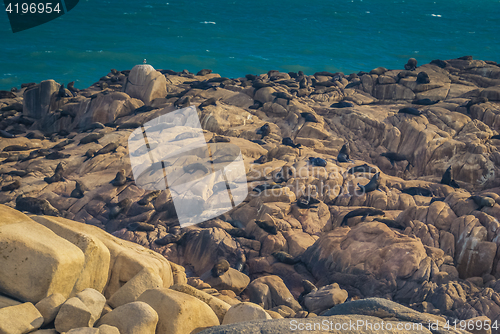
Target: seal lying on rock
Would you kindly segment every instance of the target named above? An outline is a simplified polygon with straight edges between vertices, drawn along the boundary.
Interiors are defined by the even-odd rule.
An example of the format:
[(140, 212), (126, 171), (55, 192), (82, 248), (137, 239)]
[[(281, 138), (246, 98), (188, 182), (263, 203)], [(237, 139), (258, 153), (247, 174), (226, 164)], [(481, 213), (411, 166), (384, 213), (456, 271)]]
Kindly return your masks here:
[(396, 220), (381, 218), (377, 217), (372, 220), (377, 221), (383, 223), (389, 227), (389, 228), (393, 228), (401, 230), (403, 230), (407, 227), (402, 223), (396, 221)]
[(386, 157), (391, 163), (392, 167), (394, 167), (394, 163), (400, 161), (405, 161), (405, 159), (408, 163), (405, 169), (405, 171), (409, 170), (409, 166), (412, 165), (413, 167), (413, 165), (408, 159), (405, 155), (393, 152), (386, 152), (379, 155)]
[(490, 197), (486, 196), (482, 196), (474, 195), (476, 196), (471, 196), (470, 199), (471, 199), (479, 206), (478, 210), (480, 210), (484, 207), (493, 207), (495, 204), (496, 203), (494, 199)]
[(154, 225), (142, 222), (132, 222), (126, 226), (126, 229), (130, 231), (145, 231), (145, 232), (149, 231), (153, 231), (155, 230), (155, 226)]
[(0, 136), (4, 138), (15, 138), (15, 135), (12, 134), (4, 130), (1, 130), (0, 128)]
[(80, 145), (89, 143), (93, 142), (98, 143), (100, 143), (97, 141), (105, 135), (102, 133), (94, 133), (90, 134), (81, 139), (78, 145)]
[(410, 187), (402, 190), (401, 192), (404, 193), (414, 196), (417, 195), (421, 196), (432, 197), (433, 195), (432, 191), (428, 189), (420, 187)]
[(146, 195), (141, 198), (137, 203), (142, 206), (149, 204), (150, 202), (156, 198), (161, 194), (161, 190), (155, 190), (157, 191), (153, 191)]
[(31, 213), (39, 215), (41, 214), (55, 216), (59, 216), (59, 211), (50, 204), (46, 199), (42, 199), (31, 197), (24, 197), (20, 194), (16, 199), (16, 210), (22, 211), (26, 211)]
[(310, 156), (309, 161), (313, 166), (326, 167), (327, 163), (325, 159), (320, 158), (316, 157), (311, 157)]
[(354, 107), (354, 104), (350, 102), (346, 101), (340, 101), (335, 103), (334, 103), (329, 107), (336, 108), (343, 108)]
[(72, 155), (68, 154), (65, 154), (61, 152), (57, 151), (55, 152), (53, 152), (45, 156), (45, 159), (51, 160), (66, 159), (70, 157)]
[(412, 103), (412, 104), (423, 105), (433, 105), (441, 101), (439, 100), (431, 100), (427, 98), (425, 98), (423, 99), (414, 100)]
[(115, 219), (121, 213), (125, 213), (131, 205), (132, 203), (131, 199), (127, 198), (115, 204), (108, 204), (109, 210), (109, 218), (111, 219)]
[(416, 81), (417, 84), (426, 84), (430, 83), (430, 79), (427, 73), (422, 71), (423, 72), (418, 73)]
[(443, 184), (451, 186), (454, 188), (460, 188), (460, 187), (456, 182), (456, 181), (452, 179), (452, 168), (453, 167), (449, 166), (443, 175), (441, 180), (440, 183)]
[(255, 222), (257, 225), (258, 226), (266, 232), (273, 235), (277, 235), (277, 229), (275, 225), (271, 222), (265, 221), (256, 220)]
[(346, 172), (347, 174), (362, 173), (373, 173), (378, 171), (373, 167), (370, 166), (365, 163), (365, 164), (357, 166), (351, 168)]
[(223, 259), (219, 261), (212, 267), (211, 271), (211, 275), (216, 278), (217, 277), (219, 277), (229, 270), (230, 266), (229, 262), (227, 260)]
[(74, 142), (74, 140), (72, 139), (68, 139), (64, 140), (50, 148), (51, 150), (58, 151), (64, 149), (64, 147)]
[(4, 191), (10, 191), (15, 190), (19, 188), (20, 188), (21, 184), (20, 180), (15, 180), (15, 181), (7, 185), (3, 186), (1, 190)]
[(292, 139), (290, 137), (286, 137), (282, 139), (282, 144), (286, 146), (289, 146), (295, 148), (301, 148), (301, 144), (294, 144)]
[(359, 216), (363, 217), (362, 220), (366, 219), (367, 216), (370, 216), (385, 215), (384, 211), (378, 209), (370, 208), (358, 208), (346, 214), (343, 219), (340, 225), (340, 226), (344, 226), (347, 225), (347, 219)]
[(305, 196), (301, 196), (297, 201), (296, 203), (299, 208), (304, 209), (316, 208), (318, 207), (313, 204), (317, 204), (321, 202), (320, 201), (314, 198)]
[(290, 254), (283, 251), (278, 251), (273, 253), (272, 252), (272, 256), (278, 261), (283, 263), (293, 265), (300, 261), (291, 255)]
[(127, 178), (125, 176), (125, 170), (123, 169), (118, 172), (117, 173), (115, 177), (110, 183), (114, 186), (119, 187), (117, 186), (122, 186), (127, 182)]
[(263, 139), (263, 138), (271, 133), (271, 129), (269, 123), (266, 123), (256, 131), (257, 134), (261, 134), (261, 139)]
[(254, 159), (254, 163), (259, 164), (263, 164), (267, 162), (268, 162), (268, 160), (267, 155), (260, 155), (262, 156), (255, 160)]
[(116, 152), (116, 150), (119, 146), (117, 143), (113, 142), (111, 142), (99, 150), (95, 153), (95, 156), (103, 154), (106, 154), (112, 152)]
[(368, 193), (372, 191), (377, 190), (382, 191), (379, 189), (380, 183), (380, 172), (377, 172), (371, 179), (368, 184), (364, 185), (364, 186), (358, 183), (357, 185), (363, 192), (364, 193)]
[(305, 120), (305, 122), (311, 122), (318, 123), (318, 119), (317, 118), (314, 114), (307, 112), (302, 112), (301, 115)]
[(349, 144), (347, 143), (345, 143), (340, 150), (337, 157), (337, 161), (340, 162), (344, 163), (347, 162), (354, 162), (349, 157), (350, 151)]
[(64, 171), (62, 163), (59, 163), (56, 168), (53, 176), (51, 177), (45, 177), (44, 179), (47, 183), (52, 184), (50, 183), (56, 182), (63, 181), (63, 173)]
[(164, 246), (171, 243), (176, 243), (181, 239), (182, 235), (180, 234), (174, 234), (170, 233), (161, 238), (157, 239), (154, 240), (154, 243), (160, 246)]
[(269, 183), (267, 183), (259, 185), (253, 188), (252, 191), (254, 191), (260, 193), (268, 189), (278, 189), (282, 188), (282, 186), (273, 182)]
[(422, 115), (422, 112), (419, 110), (415, 108), (408, 107), (404, 107), (406, 108), (399, 109), (398, 113), (402, 113), (407, 114), (418, 116)]

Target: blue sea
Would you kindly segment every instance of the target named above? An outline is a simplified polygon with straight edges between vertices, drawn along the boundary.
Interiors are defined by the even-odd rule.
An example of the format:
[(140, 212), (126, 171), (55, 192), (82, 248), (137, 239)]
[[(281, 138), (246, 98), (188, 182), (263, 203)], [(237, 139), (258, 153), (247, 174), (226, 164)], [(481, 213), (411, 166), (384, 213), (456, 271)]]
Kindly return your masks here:
[(435, 59), (449, 59), (471, 54), (476, 59), (500, 61), (499, 25), (500, 0), (340, 0), (266, 0), (187, 0), (120, 0), (115, 1), (81, 0), (75, 8), (59, 18), (37, 27), (12, 34), (6, 13), (0, 13), (0, 89), (8, 89), (26, 82), (39, 82), (48, 78), (63, 83), (75, 80), (77, 88), (86, 88), (114, 68), (121, 70), (129, 69), (145, 60), (156, 68), (196, 72), (206, 67), (225, 77), (241, 77), (248, 73), (259, 74), (270, 70), (291, 71), (301, 70), (308, 74), (323, 70), (348, 74), (381, 66), (391, 69), (401, 69), (409, 57), (415, 57), (420, 65)]

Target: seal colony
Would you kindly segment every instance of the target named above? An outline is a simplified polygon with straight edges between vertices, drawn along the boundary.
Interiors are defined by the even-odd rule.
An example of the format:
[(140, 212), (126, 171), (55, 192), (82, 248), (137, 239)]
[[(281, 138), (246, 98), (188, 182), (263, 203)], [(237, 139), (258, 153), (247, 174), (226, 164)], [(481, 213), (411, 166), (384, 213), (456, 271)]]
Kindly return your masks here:
[[(416, 310), (423, 310), (451, 321), (483, 315), (494, 319), (500, 286), (500, 255), (498, 251), (500, 208), (500, 156), (499, 147), (500, 91), (497, 79), (500, 72), (498, 64), (466, 58), (434, 61), (420, 66), (412, 58), (399, 69), (378, 68), (348, 75), (323, 71), (312, 74), (274, 71), (232, 79), (204, 70), (194, 73), (161, 69), (150, 73), (156, 79), (134, 86), (143, 93), (149, 89), (151, 99), (126, 87), (130, 76), (139, 77), (147, 64), (123, 71), (113, 70), (89, 88), (77, 90), (71, 82), (65, 87), (54, 82), (26, 86), (0, 95), (0, 203), (34, 214), (59, 216), (100, 227), (118, 237), (144, 245), (183, 267), (188, 276), (188, 285), (224, 292), (231, 302), (249, 301), (262, 306), (275, 317), (292, 314), (285, 306), (302, 317), (321, 313), (336, 306), (324, 300), (353, 301), (370, 297), (386, 297)], [(194, 226), (180, 226), (174, 201), (166, 182), (141, 188), (131, 172), (128, 139), (131, 133), (163, 113), (187, 106), (195, 106), (209, 147), (210, 163), (188, 152), (176, 161), (154, 161), (143, 170), (146, 177), (171, 169), (187, 180), (209, 179), (217, 168), (234, 160), (233, 152), (216, 149), (227, 142), (240, 148), (248, 183), (216, 179), (195, 186), (185, 197), (189, 202), (187, 209), (196, 213), (226, 194), (248, 188), (248, 197), (232, 210)], [(194, 139), (195, 133), (175, 133), (171, 141), (180, 144)], [(146, 131), (174, 131), (171, 123), (154, 125)], [(160, 145), (149, 140), (146, 148), (132, 153), (142, 155)], [(42, 102), (51, 101), (43, 113), (27, 101)], [(447, 303), (457, 298), (453, 291), (460, 291), (461, 302)]]

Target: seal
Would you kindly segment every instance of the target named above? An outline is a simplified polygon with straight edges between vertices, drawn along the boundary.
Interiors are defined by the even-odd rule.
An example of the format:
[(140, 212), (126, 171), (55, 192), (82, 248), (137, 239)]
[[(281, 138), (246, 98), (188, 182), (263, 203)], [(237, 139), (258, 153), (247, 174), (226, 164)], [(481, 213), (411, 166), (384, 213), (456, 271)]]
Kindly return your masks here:
[(117, 173), (115, 177), (110, 183), (115, 187), (122, 186), (127, 182), (127, 178), (125, 176), (125, 170), (123, 169), (118, 172)]
[(263, 164), (267, 162), (268, 162), (268, 160), (267, 155), (261, 155), (258, 159), (254, 160), (254, 163), (259, 164)]
[(45, 156), (45, 159), (51, 160), (66, 159), (70, 157), (72, 155), (68, 154), (65, 154), (61, 152), (57, 151), (55, 152), (49, 153), (49, 154)]
[(71, 97), (67, 93), (65, 89), (64, 84), (60, 84), (62, 85), (59, 88), (59, 90), (57, 96), (58, 98)]
[(214, 134), (210, 140), (206, 143), (221, 143), (226, 142), (224, 143), (230, 142), (230, 137), (218, 136)]
[(116, 150), (119, 146), (118, 143), (112, 142), (110, 143), (109, 143), (95, 153), (95, 156), (105, 154), (112, 152), (116, 152)]
[(137, 203), (142, 206), (147, 205), (153, 200), (157, 198), (161, 193), (161, 190), (155, 190), (142, 197)]
[(341, 226), (346, 226), (347, 224), (347, 219), (359, 216), (363, 217), (362, 220), (366, 219), (367, 216), (372, 216), (385, 215), (384, 211), (378, 209), (370, 208), (358, 208), (346, 214), (343, 219), (340, 225)]
[(45, 138), (45, 136), (39, 132), (37, 131), (35, 132), (29, 132), (25, 137), (29, 139), (37, 139), (44, 140)]
[(64, 171), (62, 163), (59, 163), (56, 168), (53, 176), (51, 177), (46, 177), (44, 178), (45, 182), (49, 183), (50, 184), (55, 182), (64, 181), (63, 174)]
[(154, 243), (160, 246), (162, 246), (173, 243), (178, 243), (183, 236), (185, 234), (175, 234), (169, 233), (162, 237), (154, 240)]
[(433, 197), (430, 202), (429, 204), (433, 204), (431, 203), (439, 201), (444, 201), (446, 197)]
[(447, 66), (447, 62), (439, 59), (435, 59), (430, 62), (430, 64), (435, 65), (441, 68), (445, 68)]
[(238, 248), (236, 253), (237, 257), (237, 260), (235, 265), (235, 269), (238, 271), (243, 272), (244, 268), (245, 268), (246, 258), (245, 254), (244, 253), (241, 249), (242, 248)]
[(86, 186), (80, 181), (77, 180), (76, 182), (75, 189), (71, 192), (70, 197), (77, 198), (83, 198), (84, 196), (84, 192), (88, 190)]
[(28, 172), (24, 170), (12, 170), (14, 171), (9, 171), (7, 174), (12, 176), (16, 176), (23, 177), (28, 174)]
[(30, 213), (39, 215), (41, 214), (45, 215), (58, 216), (60, 215), (59, 211), (55, 208), (45, 199), (36, 198), (32, 197), (24, 197), (20, 194), (16, 199), (16, 210), (30, 212)]
[(393, 152), (388, 152), (380, 154), (380, 155), (387, 158), (391, 163), (391, 164), (394, 169), (394, 163), (400, 161), (407, 161), (408, 163), (405, 169), (405, 171), (409, 170), (409, 166), (412, 165), (413, 167), (413, 165), (408, 159), (405, 155)]
[(316, 166), (322, 167), (326, 167), (327, 163), (326, 160), (318, 157), (309, 157), (309, 161), (311, 165)]
[(117, 127), (117, 130), (132, 129), (140, 128), (142, 125), (142, 123), (138, 122), (125, 122), (121, 124)]
[(20, 188), (21, 184), (20, 180), (15, 180), (15, 181), (9, 184), (2, 187), (1, 190), (4, 191), (12, 191), (17, 189)]
[(6, 146), (3, 150), (3, 152), (21, 151), (24, 151), (32, 149), (27, 145), (8, 145), (10, 146)]
[(92, 142), (99, 143), (99, 141), (97, 141), (105, 135), (102, 133), (92, 133), (86, 136), (81, 139), (78, 145), (80, 145), (87, 144)]
[(261, 134), (261, 139), (263, 139), (263, 138), (271, 133), (271, 129), (269, 123), (266, 123), (256, 131), (257, 134)]
[(286, 137), (282, 139), (282, 144), (286, 146), (289, 146), (295, 148), (301, 148), (301, 144), (294, 144), (292, 139), (290, 137)]
[(406, 108), (399, 109), (398, 113), (403, 114), (408, 114), (418, 116), (422, 115), (422, 112), (419, 110), (415, 108), (409, 107), (404, 107)]
[(379, 189), (380, 183), (380, 172), (377, 172), (371, 179), (368, 184), (364, 185), (364, 186), (359, 184), (358, 182), (357, 186), (364, 192), (362, 193), (368, 193), (372, 191), (377, 190), (382, 191)]
[(404, 193), (414, 196), (416, 195), (428, 197), (432, 197), (433, 196), (433, 192), (430, 190), (425, 188), (419, 187), (410, 187), (402, 190), (401, 192)]
[(12, 134), (4, 130), (0, 130), (0, 136), (4, 138), (15, 138), (15, 135)]
[(269, 234), (276, 235), (277, 235), (277, 229), (274, 223), (266, 221), (256, 220), (255, 221), (256, 225)]
[(75, 98), (76, 95), (77, 97), (77, 95), (80, 90), (74, 87), (74, 85), (75, 81), (73, 81), (67, 84), (68, 91), (69, 90)]
[(427, 98), (425, 98), (423, 99), (414, 100), (412, 103), (412, 104), (423, 105), (433, 105), (441, 101), (439, 100), (431, 100)]
[(252, 191), (258, 192), (259, 194), (264, 191), (268, 189), (278, 189), (282, 188), (282, 186), (273, 182), (269, 183), (267, 183), (256, 186)]
[(357, 166), (350, 168), (347, 172), (348, 174), (361, 173), (374, 173), (378, 171), (374, 168), (370, 166), (365, 163), (365, 164)]
[(64, 149), (64, 147), (74, 142), (76, 140), (70, 139), (66, 139), (64, 140), (50, 148), (51, 150), (55, 151), (59, 151)]
[(286, 264), (293, 265), (300, 261), (291, 255), (290, 254), (283, 251), (276, 251), (278, 252), (274, 252), (273, 251), (272, 256), (278, 261)]
[(204, 69), (200, 70), (199, 72), (197, 72), (196, 76), (204, 76), (209, 74), (212, 73), (212, 70), (208, 69)]
[(354, 162), (349, 158), (350, 152), (350, 150), (349, 143), (345, 143), (340, 150), (337, 157), (337, 161), (342, 163), (347, 162)]
[(406, 70), (413, 71), (416, 69), (417, 65), (417, 60), (415, 58), (411, 58), (406, 62), (408, 63), (404, 65), (404, 69)]
[(200, 163), (194, 163), (184, 166), (183, 167), (184, 172), (191, 174), (192, 174), (199, 170), (204, 172), (205, 174), (210, 172), (210, 171), (204, 164)]
[(493, 207), (495, 204), (496, 203), (494, 199), (490, 197), (486, 196), (480, 196), (477, 195), (469, 197), (475, 202), (475, 204), (479, 206), (478, 210), (480, 210), (484, 207)]
[(45, 156), (51, 153), (49, 149), (36, 149), (38, 150), (34, 150), (29, 153), (28, 157), (27, 157), (22, 161), (26, 161), (34, 159), (41, 156)]
[(198, 107), (201, 110), (206, 107), (212, 105), (216, 106), (219, 99), (213, 97), (211, 98), (210, 98), (201, 103)]
[(267, 144), (265, 141), (261, 140), (251, 140), (251, 142), (255, 143), (262, 146), (263, 145)]
[(402, 230), (406, 229), (406, 226), (402, 223), (399, 222), (395, 220), (382, 218), (377, 217), (372, 220), (380, 222), (391, 228)]
[(500, 139), (500, 133), (499, 135), (495, 135), (489, 138), (492, 139)]
[(146, 232), (149, 231), (153, 231), (155, 230), (155, 226), (154, 225), (142, 222), (132, 222), (127, 225), (126, 228), (129, 231), (135, 232), (136, 230), (137, 232), (142, 231)]
[(229, 270), (230, 266), (229, 262), (227, 260), (223, 259), (221, 260), (220, 260), (215, 264), (211, 270), (211, 275), (216, 278), (219, 277)]
[(311, 282), (308, 280), (302, 280), (302, 282), (301, 283), (304, 290), (304, 293), (307, 294), (311, 292), (317, 291), (318, 290), (316, 286)]
[(314, 198), (306, 196), (302, 196), (297, 200), (296, 204), (299, 208), (304, 209), (317, 208), (318, 206), (314, 205), (320, 203), (320, 201)]
[(430, 79), (427, 73), (422, 71), (418, 73), (416, 81), (417, 84), (426, 84), (430, 83)]
[(454, 179), (452, 179), (452, 168), (450, 165), (444, 173), (440, 182), (442, 184), (444, 184), (450, 186), (454, 188), (460, 188), (460, 187)]
[(310, 122), (317, 123), (319, 122), (317, 118), (314, 114), (307, 112), (302, 112), (301, 115), (305, 120), (305, 122)]
[(182, 97), (177, 100), (174, 102), (174, 106), (178, 109), (180, 109), (188, 107), (191, 105), (191, 97), (189, 96), (185, 97)]
[(340, 101), (335, 103), (334, 103), (329, 107), (334, 108), (343, 108), (354, 107), (354, 104), (350, 102), (344, 101)]
[(115, 219), (120, 213), (124, 213), (128, 210), (132, 203), (131, 199), (127, 198), (115, 204), (108, 204), (109, 210), (109, 218), (111, 219)]
[(228, 228), (230, 229), (225, 229), (226, 232), (233, 237), (240, 237), (247, 238), (247, 235), (244, 229), (238, 228)]

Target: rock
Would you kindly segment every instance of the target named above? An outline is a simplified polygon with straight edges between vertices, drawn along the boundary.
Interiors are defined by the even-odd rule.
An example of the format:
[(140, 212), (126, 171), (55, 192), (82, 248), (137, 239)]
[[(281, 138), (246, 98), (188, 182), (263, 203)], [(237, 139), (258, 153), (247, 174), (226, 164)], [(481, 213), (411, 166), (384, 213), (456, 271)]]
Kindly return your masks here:
[(58, 293), (56, 293), (44, 298), (38, 302), (35, 306), (43, 317), (44, 318), (43, 325), (46, 325), (54, 320), (61, 306), (66, 300), (64, 296)]
[(52, 95), (59, 90), (60, 85), (53, 80), (46, 80), (37, 85), (32, 88), (25, 90), (23, 96), (23, 115), (30, 118), (38, 119), (42, 119), (49, 111), (50, 104)]
[(156, 98), (163, 98), (167, 95), (166, 86), (166, 80), (164, 76), (150, 65), (136, 65), (130, 72), (127, 78), (127, 80), (124, 86), (124, 92), (133, 98), (137, 98), (143, 101), (147, 106)]
[(89, 327), (93, 326), (94, 322), (93, 315), (91, 311), (84, 303), (80, 298), (76, 297), (72, 297), (62, 304), (54, 322), (55, 328), (58, 332), (66, 332), (72, 329), (76, 328), (85, 327)]
[(61, 225), (48, 225), (47, 218), (37, 217), (33, 217), (34, 220), (49, 228), (59, 236), (65, 239), (81, 249), (85, 257), (84, 265), (77, 280), (73, 289), (73, 293), (81, 291), (87, 288), (92, 288), (102, 293), (108, 281), (108, 275), (110, 263), (110, 252), (103, 242), (91, 234), (73, 230)]
[[(428, 334), (433, 333), (424, 326), (409, 322), (401, 322), (385, 320), (375, 317), (360, 315), (336, 315), (338, 316), (304, 318), (300, 319), (286, 319), (264, 320), (239, 323), (215, 327), (200, 332), (200, 334), (225, 334), (230, 333), (253, 334), (269, 334), (286, 333), (298, 331), (303, 331), (312, 334), (322, 334), (326, 333), (341, 334), (369, 334), (374, 333), (376, 329), (380, 328), (380, 332), (387, 334), (397, 334), (402, 332), (401, 328), (406, 328), (403, 333), (412, 334)], [(382, 331), (382, 322), (386, 325)], [(400, 322), (400, 329), (396, 328)], [(387, 325), (392, 329), (386, 329)]]
[(96, 98), (92, 99), (85, 113), (80, 117), (79, 126), (81, 129), (85, 129), (95, 122), (99, 122), (105, 124), (112, 123), (118, 118), (129, 115), (135, 109), (143, 105), (143, 104), (140, 100), (133, 98), (125, 93), (121, 92), (114, 92), (105, 95), (99, 94)]
[(165, 288), (173, 284), (173, 276), (169, 261), (159, 254), (146, 249), (144, 247), (125, 240), (119, 239), (107, 233), (98, 227), (80, 223), (67, 219), (55, 217), (39, 216), (33, 216), (33, 219), (53, 230), (57, 233), (59, 231), (86, 233), (95, 237), (101, 241), (108, 249), (110, 254), (110, 264), (108, 284), (104, 292), (104, 296), (108, 298), (116, 292), (124, 282), (126, 282), (132, 278), (144, 268), (150, 268), (161, 277)]
[(321, 312), (346, 301), (348, 294), (346, 290), (341, 289), (337, 283), (335, 283), (330, 285), (324, 286), (316, 291), (311, 292), (305, 296), (304, 300), (304, 304), (309, 312), (320, 314)]
[(400, 321), (406, 321), (416, 323), (422, 323), (426, 328), (428, 324), (436, 322), (440, 323), (441, 329), (445, 322), (444, 318), (428, 314), (423, 314), (414, 310), (391, 301), (380, 298), (368, 298), (359, 300), (347, 302), (336, 306), (332, 308), (323, 314), (324, 316), (353, 314), (373, 316), (383, 318), (395, 318)]
[(202, 330), (214, 326), (218, 326), (220, 323), (217, 316), (209, 306), (195, 297), (173, 290), (163, 288), (161, 289), (151, 289), (144, 292), (137, 300), (147, 303), (157, 312), (159, 318), (156, 331), (159, 333), (172, 334), (197, 333)]
[[(54, 293), (59, 293), (68, 298), (84, 266), (84, 255), (80, 249), (66, 240), (58, 236), (49, 229), (35, 222), (25, 215), (4, 205), (0, 205), (0, 248), (5, 255), (0, 257), (0, 266), (2, 270), (0, 274), (0, 284), (4, 293), (21, 300), (29, 301), (36, 303), (42, 299)], [(36, 286), (31, 282), (37, 281)]]
[(28, 302), (22, 304), (1, 308), (0, 309), (0, 333), (5, 334), (24, 334), (35, 330), (42, 326), (44, 320), (42, 316), (32, 303)]
[(80, 299), (85, 305), (91, 313), (90, 326), (93, 326), (96, 321), (100, 318), (101, 314), (106, 303), (106, 298), (100, 293), (96, 289), (88, 288), (76, 294), (76, 297)]
[(265, 309), (270, 309), (276, 306), (283, 305), (291, 307), (294, 311), (298, 311), (302, 309), (301, 307), (292, 295), (280, 277), (273, 275), (258, 278), (251, 282), (247, 288), (248, 293), (251, 302), (261, 306)]
[(120, 332), (118, 328), (117, 327), (104, 324), (98, 327), (99, 331), (99, 334), (120, 334)]
[(212, 296), (205, 292), (197, 289), (189, 285), (185, 284), (176, 284), (172, 286), (171, 285), (170, 289), (184, 293), (193, 296), (207, 304), (213, 311), (217, 316), (221, 324), (228, 310), (232, 306), (227, 303), (213, 296)]
[(257, 320), (273, 319), (262, 307), (253, 303), (243, 302), (232, 306), (227, 312), (222, 323), (222, 325), (232, 324), (241, 322)]
[(218, 277), (214, 277), (209, 270), (200, 277), (203, 281), (207, 283), (212, 287), (218, 290), (232, 290), (237, 296), (247, 287), (250, 282), (250, 278), (246, 275), (230, 267), (224, 274)]
[(137, 301), (122, 305), (101, 317), (97, 324), (99, 327), (99, 332), (101, 332), (100, 328), (105, 325), (116, 327), (119, 331), (120, 334), (152, 334), (156, 333), (156, 328), (159, 318), (157, 313), (151, 306), (143, 302)]
[(100, 332), (99, 329), (95, 328), (85, 327), (80, 327), (82, 328), (77, 328), (69, 330), (66, 334), (97, 334)]
[(18, 301), (8, 297), (1, 294), (0, 295), (0, 308), (1, 308), (18, 305), (22, 303)]
[(115, 308), (122, 305), (132, 302), (136, 301), (139, 296), (145, 291), (149, 289), (163, 287), (163, 283), (161, 277), (157, 274), (150, 268), (145, 268), (142, 270), (120, 288), (109, 298), (108, 303), (111, 307)]

